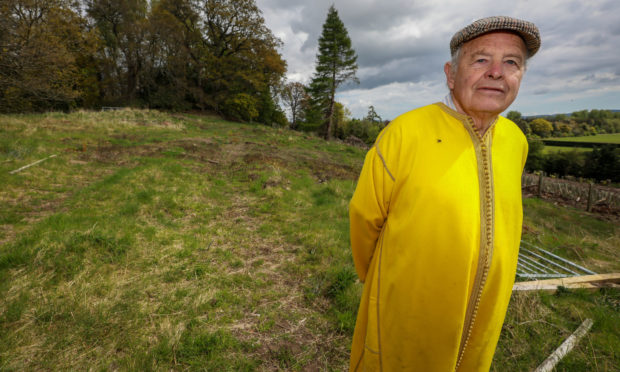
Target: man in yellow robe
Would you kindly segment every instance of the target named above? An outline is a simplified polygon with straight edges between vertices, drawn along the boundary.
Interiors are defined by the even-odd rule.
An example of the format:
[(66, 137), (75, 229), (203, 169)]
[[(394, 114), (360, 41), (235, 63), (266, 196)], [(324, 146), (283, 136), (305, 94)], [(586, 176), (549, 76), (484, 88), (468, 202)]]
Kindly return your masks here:
[(353, 256), (357, 272), (364, 285), (353, 341), (350, 365), (352, 371), (488, 371), (501, 330), (514, 282), (522, 224), (521, 176), (527, 153), (527, 142), (519, 128), (512, 121), (499, 116), (516, 98), (527, 60), (540, 48), (540, 34), (533, 23), (506, 17), (490, 17), (476, 21), (455, 34), (450, 44), (452, 59), (444, 68), (450, 93), (444, 101), (420, 108), (399, 116), (384, 129), (367, 155), (350, 207), (350, 228)]

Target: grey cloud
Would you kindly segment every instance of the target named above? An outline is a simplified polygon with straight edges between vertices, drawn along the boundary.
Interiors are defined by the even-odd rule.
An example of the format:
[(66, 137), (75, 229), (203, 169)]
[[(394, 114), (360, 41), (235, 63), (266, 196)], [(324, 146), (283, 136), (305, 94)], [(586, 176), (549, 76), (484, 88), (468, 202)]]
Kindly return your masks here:
[(437, 59), (433, 60), (423, 55), (422, 56), (405, 58), (389, 62), (383, 66), (367, 69), (361, 69), (358, 75), (361, 83), (359, 87), (366, 89), (371, 89), (376, 87), (393, 83), (398, 83), (417, 82), (433, 80), (442, 80), (444, 75), (443, 72), (443, 62)]
[[(620, 2), (613, 0), (584, 1), (580, 0), (552, 0), (538, 1), (482, 0), (465, 7), (458, 0), (397, 0), (389, 1), (353, 0), (256, 0), (261, 9), (287, 10), (291, 20), (276, 19), (280, 32), (304, 33), (308, 35), (302, 47), (300, 42), (293, 48), (285, 48), (289, 69), (309, 77), (312, 73), (318, 39), (329, 7), (333, 2), (348, 30), (358, 57), (358, 74), (361, 84), (343, 87), (341, 91), (370, 90), (392, 83), (420, 83), (444, 87), (443, 65), (449, 57), (448, 40), (457, 29), (482, 16), (505, 14), (534, 21), (540, 29), (542, 38), (542, 49), (530, 62), (520, 95), (526, 94), (519, 101), (540, 106), (543, 98), (566, 96), (576, 97), (587, 89), (596, 90), (597, 86), (606, 87), (606, 91), (620, 92), (620, 23), (616, 20), (620, 11)], [(405, 35), (400, 32), (408, 26), (415, 26), (419, 32)], [(548, 108), (552, 111), (571, 111), (564, 109)], [(552, 104), (570, 104), (556, 101)]]

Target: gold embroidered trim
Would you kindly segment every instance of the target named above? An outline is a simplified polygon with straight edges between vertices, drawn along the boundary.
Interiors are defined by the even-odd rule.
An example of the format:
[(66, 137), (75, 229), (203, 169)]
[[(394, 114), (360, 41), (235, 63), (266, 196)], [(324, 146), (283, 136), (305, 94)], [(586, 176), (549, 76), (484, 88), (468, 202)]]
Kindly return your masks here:
[[(376, 141), (374, 145), (375, 148), (378, 155), (382, 161), (385, 169), (388, 174), (392, 180), (393, 181), (395, 181), (395, 178), (389, 169), (379, 147), (379, 143), (387, 131), (384, 129), (381, 135)], [(389, 128), (389, 123), (388, 126)]]
[(366, 350), (367, 350), (372, 353), (374, 354), (378, 354), (376, 355), (380, 354), (380, 352), (375, 350), (374, 350), (366, 345), (365, 346)]
[(362, 352), (358, 361), (354, 369), (354, 372), (357, 372), (361, 363), (363, 359), (366, 348), (365, 346), (363, 350), (362, 348)]
[(377, 341), (379, 350), (377, 354), (379, 359), (379, 370), (382, 371), (382, 361), (381, 346), (380, 311), (380, 297), (381, 279), (381, 275), (383, 247), (383, 238), (387, 227), (386, 225), (381, 234), (380, 250), (379, 252), (377, 274), (377, 303), (376, 307), (377, 317)]

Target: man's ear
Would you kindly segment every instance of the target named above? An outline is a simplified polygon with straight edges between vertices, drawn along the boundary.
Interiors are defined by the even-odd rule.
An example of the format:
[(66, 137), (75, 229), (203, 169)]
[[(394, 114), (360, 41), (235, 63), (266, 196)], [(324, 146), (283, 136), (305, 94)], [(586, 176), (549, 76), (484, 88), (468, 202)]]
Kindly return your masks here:
[(446, 62), (444, 66), (444, 70), (446, 77), (447, 85), (451, 91), (454, 87), (454, 74), (453, 74), (451, 62)]

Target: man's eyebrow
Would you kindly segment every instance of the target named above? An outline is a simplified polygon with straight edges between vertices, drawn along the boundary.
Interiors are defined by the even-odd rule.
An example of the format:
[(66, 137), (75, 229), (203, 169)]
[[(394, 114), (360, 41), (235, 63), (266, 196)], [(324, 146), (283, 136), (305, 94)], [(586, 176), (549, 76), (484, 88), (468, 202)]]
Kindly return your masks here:
[(479, 49), (472, 52), (471, 55), (490, 55), (492, 54), (485, 49)]
[(525, 59), (523, 55), (519, 54), (511, 53), (504, 56), (506, 59), (506, 57), (515, 58), (521, 60)]
[[(470, 53), (471, 57), (482, 56), (489, 56), (493, 54), (485, 49), (479, 49)], [(511, 53), (504, 55), (503, 58), (513, 58), (521, 60), (521, 61), (525, 59), (526, 58), (522, 55), (518, 53)]]

